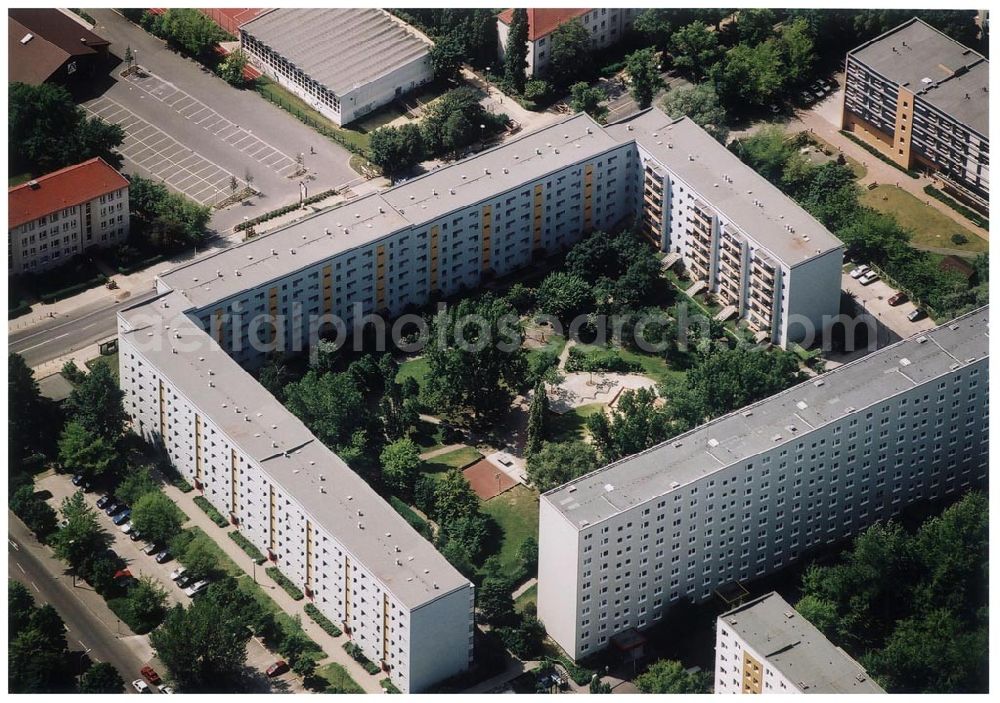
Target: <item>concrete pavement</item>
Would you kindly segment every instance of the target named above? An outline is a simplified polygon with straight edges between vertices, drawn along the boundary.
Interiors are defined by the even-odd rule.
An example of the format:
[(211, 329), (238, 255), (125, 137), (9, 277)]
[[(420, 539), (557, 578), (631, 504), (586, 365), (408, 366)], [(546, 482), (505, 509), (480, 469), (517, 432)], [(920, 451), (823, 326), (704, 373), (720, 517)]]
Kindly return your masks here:
[[(114, 614), (106, 605), (103, 599), (87, 585), (81, 582), (74, 586), (72, 577), (66, 573), (66, 567), (52, 555), (48, 548), (38, 543), (34, 536), (12, 512), (8, 511), (8, 576), (28, 586), (37, 605), (51, 604), (57, 611), (67, 626), (67, 641), (71, 652), (90, 659), (93, 663), (110, 662), (127, 683), (139, 675), (139, 670), (147, 661), (141, 654), (142, 649), (134, 644), (137, 637)], [(127, 692), (133, 692), (129, 686)]]

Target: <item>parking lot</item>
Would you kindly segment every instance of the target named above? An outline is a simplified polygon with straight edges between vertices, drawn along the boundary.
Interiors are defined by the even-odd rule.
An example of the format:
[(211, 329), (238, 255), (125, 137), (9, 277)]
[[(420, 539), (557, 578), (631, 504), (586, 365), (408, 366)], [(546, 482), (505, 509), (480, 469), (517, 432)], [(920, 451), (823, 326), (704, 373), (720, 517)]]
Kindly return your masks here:
[(928, 317), (912, 322), (906, 317), (917, 308), (913, 303), (908, 301), (896, 306), (890, 306), (887, 301), (898, 292), (881, 279), (875, 281), (867, 285), (862, 285), (859, 280), (851, 278), (847, 268), (842, 277), (842, 289), (854, 294), (856, 302), (870, 314), (874, 316), (881, 326), (886, 327), (894, 338), (887, 340), (880, 338), (878, 346), (883, 346), (886, 341), (890, 342), (910, 336), (920, 331), (933, 328), (936, 324)]

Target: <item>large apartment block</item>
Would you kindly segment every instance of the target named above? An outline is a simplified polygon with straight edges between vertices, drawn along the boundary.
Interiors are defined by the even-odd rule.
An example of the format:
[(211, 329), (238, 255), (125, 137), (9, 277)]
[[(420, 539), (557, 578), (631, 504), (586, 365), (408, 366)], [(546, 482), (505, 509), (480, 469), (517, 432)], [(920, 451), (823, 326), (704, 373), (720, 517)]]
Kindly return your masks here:
[(726, 612), (717, 618), (714, 690), (715, 694), (866, 694), (886, 693), (868, 674), (862, 666), (829, 640), (777, 593), (772, 592)]
[(838, 314), (843, 246), (825, 227), (688, 118), (672, 119), (656, 108), (609, 126), (608, 131), (621, 141), (634, 140), (638, 160), (632, 174), (632, 208), (639, 216), (641, 229), (653, 244), (668, 255), (666, 263), (681, 259), (698, 289), (712, 293), (724, 308), (720, 316), (744, 318), (759, 339), (783, 345), (819, 337), (830, 326), (832, 318)]
[[(359, 198), (158, 276), (156, 299), (119, 312), (120, 378), (135, 431), (163, 447), (178, 470), (311, 598), (322, 612), (343, 626), (371, 660), (380, 662), (400, 689), (417, 692), (467, 667), (472, 651), (473, 587), (333, 453), (323, 445), (245, 370), (259, 365), (270, 351), (297, 351), (307, 347), (318, 318), (327, 332), (339, 319), (347, 330), (373, 313), (392, 318), (441, 297), (455, 295), (565, 249), (590, 230), (608, 230), (636, 215), (642, 167), (635, 140), (623, 130), (619, 136), (581, 114), (387, 190)], [(839, 284), (826, 291), (835, 310), (839, 297)]]
[(280, 8), (267, 11), (240, 25), (240, 42), (251, 63), (265, 75), (287, 88), (338, 125), (345, 125), (389, 103), (434, 78), (430, 57), (431, 41), (415, 29), (381, 9), (371, 8), (320, 8), (300, 9)]
[(950, 193), (981, 210), (988, 211), (989, 187), (988, 85), (989, 81), (989, 62), (980, 54), (964, 46), (917, 18), (909, 21), (847, 53), (843, 127), (903, 167), (925, 169), (941, 179)]
[(129, 233), (128, 180), (98, 156), (85, 162), (58, 170), (9, 189), (8, 260), (8, 275), (36, 273), (62, 265), (90, 248), (115, 246), (125, 241)]
[(763, 576), (795, 562), (814, 549), (850, 537), (877, 520), (891, 517), (912, 502), (956, 495), (986, 480), (988, 460), (988, 307), (909, 338), (543, 494), (540, 503), (538, 612), (550, 636), (575, 660), (604, 649), (616, 638), (655, 625), (675, 602), (706, 602), (721, 588)]

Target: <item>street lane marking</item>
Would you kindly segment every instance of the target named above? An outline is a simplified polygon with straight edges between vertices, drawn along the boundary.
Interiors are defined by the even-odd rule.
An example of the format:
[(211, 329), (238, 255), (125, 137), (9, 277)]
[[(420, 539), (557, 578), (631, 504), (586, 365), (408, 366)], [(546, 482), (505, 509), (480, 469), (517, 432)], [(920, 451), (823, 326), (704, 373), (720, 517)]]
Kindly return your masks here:
[(19, 547), (17, 543), (12, 539), (9, 539), (9, 545), (13, 547), (15, 551), (19, 551)]
[(19, 562), (15, 562), (20, 571), (24, 574), (26, 574), (26, 572)]
[(34, 581), (31, 581), (30, 583), (35, 590), (40, 593), (40, 591)]
[(34, 345), (21, 349), (20, 353), (26, 352), (30, 350), (35, 348), (40, 347), (51, 342), (64, 337), (69, 336), (69, 333), (65, 333), (50, 339)]

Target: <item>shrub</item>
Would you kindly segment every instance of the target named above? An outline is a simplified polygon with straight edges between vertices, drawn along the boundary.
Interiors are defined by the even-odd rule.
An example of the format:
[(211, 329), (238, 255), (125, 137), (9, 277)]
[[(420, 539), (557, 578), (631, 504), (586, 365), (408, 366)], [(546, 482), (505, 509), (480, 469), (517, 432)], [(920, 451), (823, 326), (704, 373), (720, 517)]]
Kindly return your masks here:
[(303, 593), (276, 567), (268, 567), (265, 571), (269, 576), (291, 596), (296, 601), (304, 599)]
[(220, 527), (227, 527), (229, 523), (209, 501), (201, 495), (194, 498), (194, 503), (204, 511), (210, 518), (216, 524)]
[(334, 637), (338, 637), (342, 635), (342, 631), (331, 621), (324, 615), (319, 610), (314, 604), (309, 603), (304, 606), (305, 613), (328, 634)]
[(244, 536), (238, 530), (228, 533), (230, 538), (249, 556), (259, 565), (264, 563), (266, 559), (262, 553)]
[(380, 667), (368, 659), (363, 653), (360, 647), (355, 642), (348, 642), (344, 644), (344, 650), (370, 674), (374, 675), (381, 671)]
[(380, 686), (386, 693), (393, 694), (400, 694), (401, 692), (391, 681), (388, 677), (387, 677), (379, 681)]
[(642, 367), (638, 363), (628, 361), (612, 350), (597, 350), (586, 352), (574, 346), (570, 351), (565, 367), (567, 371), (604, 372), (629, 373), (642, 371)]
[(955, 233), (951, 235), (951, 240), (954, 244), (958, 245), (962, 245), (967, 244), (970, 240), (963, 234), (959, 233)]
[(193, 487), (182, 477), (176, 477), (171, 481), (172, 485), (173, 485), (184, 493), (188, 493), (192, 491)]
[(860, 139), (850, 132), (841, 129), (841, 134), (857, 144), (874, 156), (880, 160), (907, 174), (912, 178), (917, 179), (918, 175), (915, 171), (906, 169), (867, 143)]
[[(251, 227), (291, 212), (301, 208), (299, 203), (294, 203), (283, 206), (258, 216), (239, 223), (232, 228), (237, 232), (243, 231)], [(302, 205), (309, 205), (333, 196), (337, 194), (336, 189), (330, 189), (306, 198), (302, 201)]]

